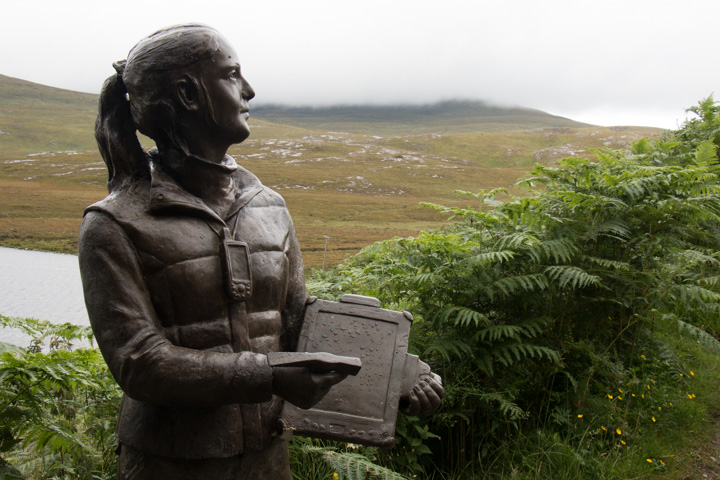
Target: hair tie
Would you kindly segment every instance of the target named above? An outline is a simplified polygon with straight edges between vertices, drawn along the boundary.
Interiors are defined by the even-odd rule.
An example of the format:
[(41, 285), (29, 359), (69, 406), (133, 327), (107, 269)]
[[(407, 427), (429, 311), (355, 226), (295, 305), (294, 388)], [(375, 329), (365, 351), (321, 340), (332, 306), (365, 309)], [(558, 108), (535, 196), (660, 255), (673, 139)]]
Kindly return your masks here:
[(127, 62), (127, 60), (122, 60), (115, 62), (112, 64), (117, 73), (120, 77), (122, 76), (125, 70)]
[(122, 60), (113, 63), (113, 68), (117, 71), (116, 79), (116, 83), (119, 88), (121, 88), (127, 101), (127, 88), (123, 80), (123, 76), (125, 69), (127, 61), (126, 60)]

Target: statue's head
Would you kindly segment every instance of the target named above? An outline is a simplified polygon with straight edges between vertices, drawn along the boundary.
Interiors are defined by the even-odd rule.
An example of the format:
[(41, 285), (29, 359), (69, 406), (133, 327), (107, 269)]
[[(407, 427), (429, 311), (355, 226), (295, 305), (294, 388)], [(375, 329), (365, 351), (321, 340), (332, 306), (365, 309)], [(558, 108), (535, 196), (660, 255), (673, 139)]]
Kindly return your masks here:
[(161, 30), (145, 38), (132, 48), (126, 60), (115, 64), (127, 90), (132, 119), (138, 130), (156, 141), (159, 148), (173, 147), (189, 152), (197, 142), (217, 144), (217, 148), (226, 150), (231, 144), (242, 142), (250, 134), (247, 122), (248, 101), (254, 96), (253, 90), (240, 73), (239, 61), (233, 48), (215, 29), (203, 25), (180, 25)]

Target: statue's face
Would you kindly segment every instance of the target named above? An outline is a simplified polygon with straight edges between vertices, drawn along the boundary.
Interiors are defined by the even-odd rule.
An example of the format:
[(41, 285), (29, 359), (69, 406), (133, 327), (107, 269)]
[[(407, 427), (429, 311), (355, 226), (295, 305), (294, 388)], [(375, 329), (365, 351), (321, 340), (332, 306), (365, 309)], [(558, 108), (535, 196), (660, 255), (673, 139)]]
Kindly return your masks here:
[(220, 48), (212, 62), (207, 62), (201, 75), (206, 88), (216, 124), (212, 129), (218, 141), (229, 145), (242, 142), (249, 136), (250, 130), (248, 125), (249, 109), (248, 102), (255, 94), (252, 88), (241, 74), (239, 60), (236, 52), (224, 39), (220, 38)]

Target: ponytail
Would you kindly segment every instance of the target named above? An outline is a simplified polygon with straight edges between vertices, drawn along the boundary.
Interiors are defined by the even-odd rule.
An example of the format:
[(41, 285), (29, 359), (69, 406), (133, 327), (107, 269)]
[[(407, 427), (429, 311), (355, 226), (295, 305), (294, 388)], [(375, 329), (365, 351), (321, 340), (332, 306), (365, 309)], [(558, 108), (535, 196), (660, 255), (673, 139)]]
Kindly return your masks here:
[(95, 125), (95, 135), (101, 155), (108, 169), (108, 189), (110, 193), (120, 190), (131, 180), (136, 179), (149, 178), (150, 174), (149, 163), (137, 137), (136, 128), (131, 115), (129, 102), (127, 98), (127, 90), (122, 78), (125, 66), (125, 60), (112, 64), (118, 73), (110, 77), (105, 81), (100, 96), (98, 114)]

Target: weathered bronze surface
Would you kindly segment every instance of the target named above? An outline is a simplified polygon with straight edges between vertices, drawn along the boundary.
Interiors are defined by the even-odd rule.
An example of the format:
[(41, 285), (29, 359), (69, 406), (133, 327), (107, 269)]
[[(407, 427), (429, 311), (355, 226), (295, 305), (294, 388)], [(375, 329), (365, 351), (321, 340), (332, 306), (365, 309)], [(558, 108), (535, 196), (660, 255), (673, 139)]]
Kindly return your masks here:
[[(298, 344), (298, 350), (310, 352), (331, 352), (335, 354), (359, 358), (364, 365), (357, 375), (336, 386), (320, 402), (310, 409), (300, 409), (290, 404), (285, 405), (282, 416), (283, 425), (295, 434), (376, 446), (382, 448), (391, 448), (394, 444), (394, 434), (407, 356), (408, 340), (412, 318), (408, 313), (392, 311), (379, 308), (379, 303), (375, 298), (346, 295), (338, 302), (317, 300), (308, 305)], [(412, 371), (412, 359), (407, 365), (411, 366), (412, 386), (417, 382), (417, 368)]]
[[(182, 25), (161, 30), (137, 43), (102, 88), (95, 136), (108, 169), (108, 197), (86, 209), (79, 240), (79, 258), (86, 304), (97, 342), (114, 377), (125, 393), (116, 430), (120, 444), (119, 479), (254, 479), (290, 480), (287, 445), (278, 426), (285, 401), (305, 410), (320, 402), (334, 386), (360, 365), (355, 360), (313, 355), (306, 359), (271, 359), (278, 352), (296, 352), (307, 297), (302, 261), (293, 223), (282, 198), (226, 154), (228, 147), (249, 137), (248, 102), (255, 93), (242, 75), (236, 52), (217, 31), (202, 25)], [(407, 389), (407, 411), (416, 414), (436, 408), (443, 393), (438, 379), (429, 374)], [(157, 147), (145, 152), (138, 141), (137, 130), (155, 140)]]

